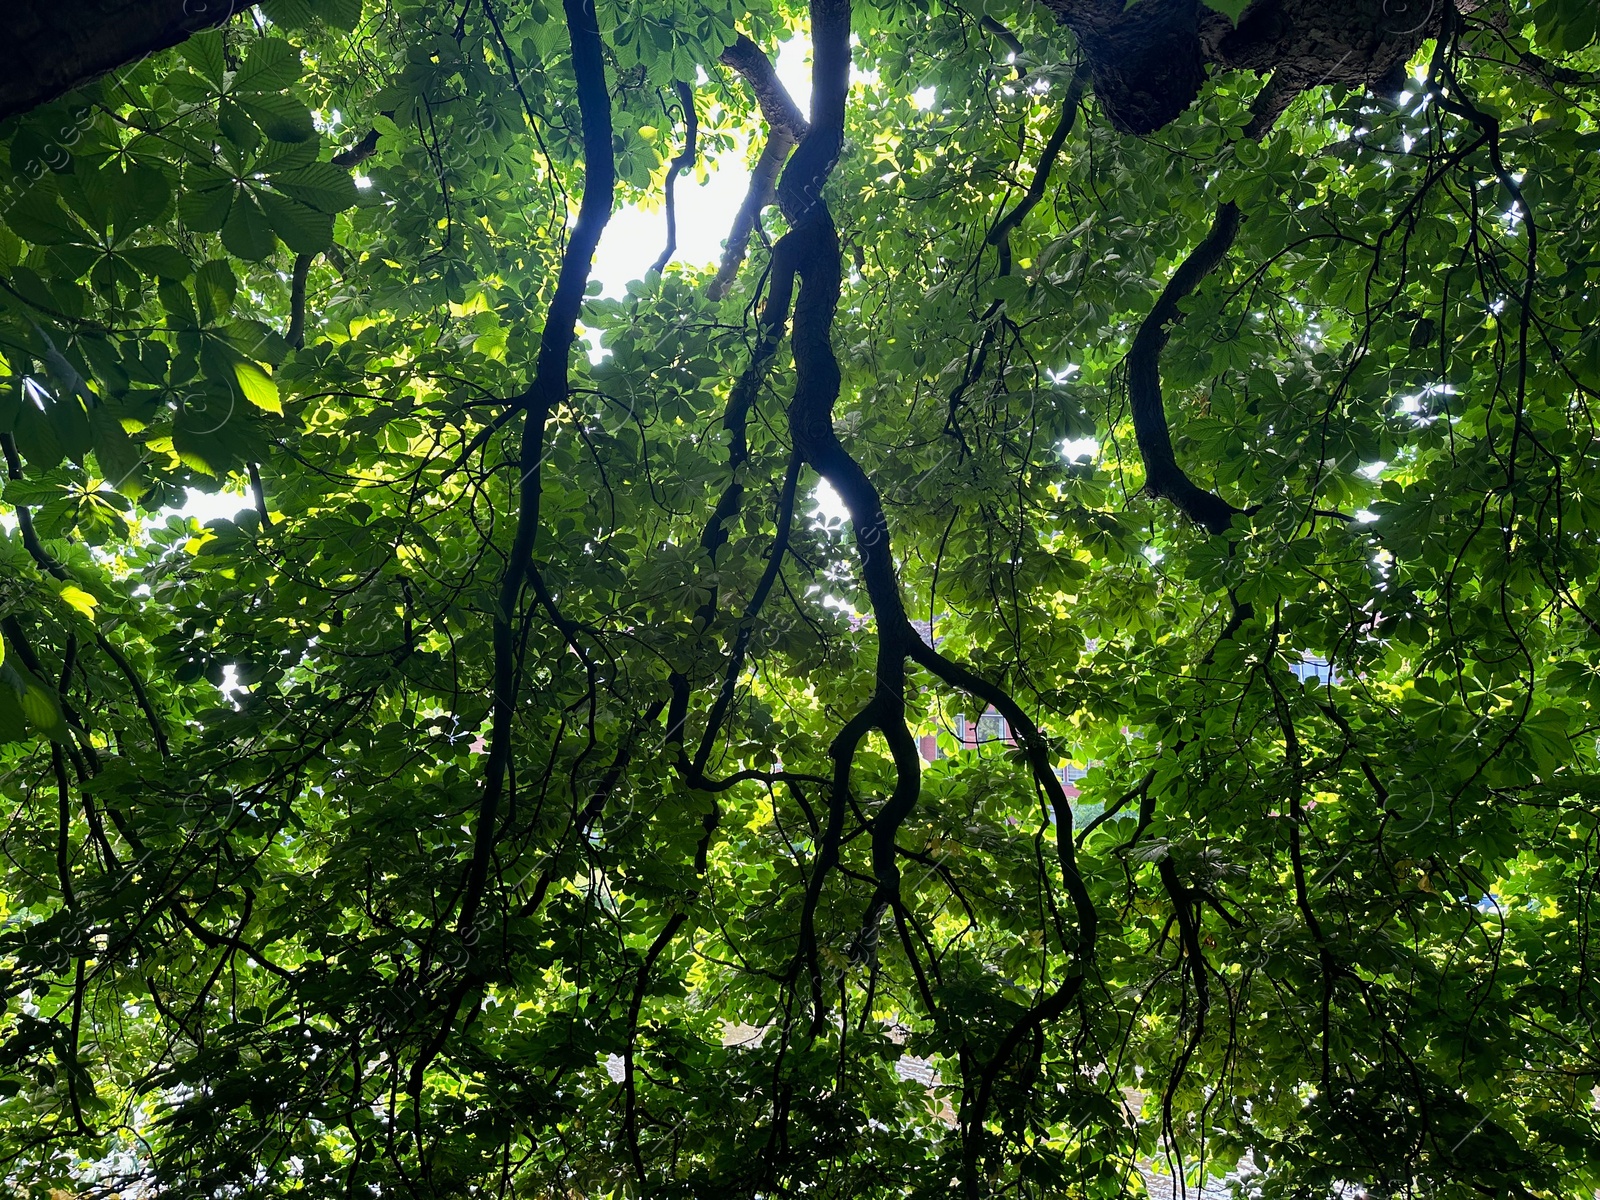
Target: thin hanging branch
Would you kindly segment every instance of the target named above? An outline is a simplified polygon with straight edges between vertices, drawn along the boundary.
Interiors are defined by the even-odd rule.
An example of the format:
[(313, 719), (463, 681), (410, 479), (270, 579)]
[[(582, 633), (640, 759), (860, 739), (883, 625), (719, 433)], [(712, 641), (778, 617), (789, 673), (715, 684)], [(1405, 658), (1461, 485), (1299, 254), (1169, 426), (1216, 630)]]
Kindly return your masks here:
[[(1058, 862), (1079, 922), (1072, 967), (1058, 985), (1014, 1022), (988, 1060), (978, 1063), (976, 1085), (963, 1096), (964, 1183), (970, 1196), (979, 1194), (977, 1163), (985, 1117), (997, 1080), (1023, 1042), (1064, 1012), (1080, 990), (1094, 952), (1099, 918), (1076, 864), (1070, 803), (1051, 764), (1048, 747), (1038, 727), (1006, 691), (950, 660), (922, 640), (906, 615), (880, 495), (868, 475), (837, 439), (832, 414), (843, 380), (830, 337), (841, 288), (839, 241), (822, 191), (841, 149), (849, 64), (849, 6), (836, 0), (820, 0), (811, 6), (814, 47), (813, 127), (780, 181), (779, 198), (792, 227), (783, 241), (791, 243), (800, 285), (795, 307), (793, 341), (797, 381), (788, 421), (796, 450), (833, 485), (850, 513), (863, 577), (878, 630), (878, 656), (873, 696), (839, 734), (829, 752), (835, 764), (829, 819), (810, 878), (802, 914), (799, 955), (812, 971), (812, 1031), (822, 1028), (823, 1000), (814, 919), (825, 875), (837, 865), (852, 758), (868, 731), (876, 727), (888, 742), (897, 777), (892, 793), (872, 820), (872, 866), (877, 885), (856, 942), (857, 957), (871, 951), (880, 915), (889, 908), (902, 917), (895, 836), (919, 798), (921, 761), (905, 720), (905, 659), (912, 658), (943, 681), (996, 707), (1013, 726), (1036, 781), (1047, 797), (1055, 816)], [(916, 959), (904, 919), (899, 922), (908, 957)]]
[(1001, 259), (1001, 274), (1009, 274), (1011, 265), (1010, 235), (1043, 198), (1055, 163), (1075, 124), (1089, 77), (1088, 67), (1081, 63), (1074, 72), (1056, 125), (1041, 152), (1026, 194), (1010, 211), (999, 218), (986, 237), (987, 244), (999, 247)]
[(525, 411), (516, 528), (494, 615), (494, 697), (484, 797), (480, 804), (473, 856), (458, 921), (462, 930), (470, 929), (482, 899), (510, 755), (516, 616), (538, 532), (545, 427), (551, 414), (568, 396), (570, 355), (593, 255), (613, 209), (615, 173), (611, 144), (611, 111), (604, 73), (603, 49), (592, 0), (563, 0), (571, 40), (583, 134), (585, 178), (579, 214), (563, 258), (543, 330), (534, 378), (516, 401)]
[(680, 80), (673, 84), (682, 111), (685, 125), (685, 147), (669, 165), (664, 183), (667, 238), (664, 250), (650, 268), (657, 273), (662, 272), (675, 253), (677, 246), (677, 230), (675, 184), (677, 177), (694, 165), (698, 155), (698, 124), (693, 91), (689, 84)]
[[(549, 417), (569, 394), (569, 362), (593, 255), (613, 209), (615, 182), (610, 101), (605, 79), (604, 52), (593, 0), (564, 0), (582, 126), (585, 180), (578, 217), (565, 248), (554, 293), (548, 307), (533, 379), (514, 402), (525, 414), (521, 447), (516, 527), (493, 614), (493, 696), (484, 788), (475, 822), (474, 843), (455, 924), (457, 935), (466, 939), (477, 922), (499, 833), (500, 813), (511, 756), (515, 702), (517, 618), (539, 528), (544, 437)], [(413, 1096), (419, 1095), (424, 1071), (443, 1046), (470, 981), (465, 978), (451, 990), (439, 1030), (412, 1067), (410, 1085)]]
[[(1142, 321), (1126, 359), (1128, 393), (1137, 442), (1146, 470), (1146, 490), (1154, 497), (1170, 499), (1187, 517), (1214, 535), (1226, 532), (1239, 509), (1193, 482), (1176, 461), (1166, 417), (1160, 377), (1160, 356), (1169, 339), (1171, 327), (1180, 317), (1179, 306), (1224, 259), (1237, 238), (1242, 218), (1238, 206), (1229, 200), (1219, 206), (1211, 228), (1169, 278), (1154, 306)], [(1266, 135), (1297, 93), (1275, 76), (1266, 82), (1251, 104), (1251, 117), (1241, 136), (1255, 141)]]

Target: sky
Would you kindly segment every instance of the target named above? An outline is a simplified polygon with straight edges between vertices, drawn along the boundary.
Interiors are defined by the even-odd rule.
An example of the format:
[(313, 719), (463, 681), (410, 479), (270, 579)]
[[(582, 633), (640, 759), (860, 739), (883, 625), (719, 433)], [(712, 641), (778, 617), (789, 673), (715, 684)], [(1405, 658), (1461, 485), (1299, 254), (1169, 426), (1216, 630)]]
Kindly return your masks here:
[[(708, 182), (697, 185), (693, 172), (686, 172), (675, 185), (679, 243), (674, 260), (694, 267), (713, 266), (720, 260), (723, 243), (748, 186), (750, 174), (742, 153), (736, 152), (712, 161)], [(664, 247), (666, 236), (665, 209), (647, 213), (634, 205), (615, 212), (602, 237), (593, 266), (593, 276), (601, 282), (604, 296), (622, 297), (628, 282), (642, 275)], [(808, 46), (805, 38), (794, 37), (779, 47), (775, 70), (801, 111), (809, 111), (811, 89)], [(670, 136), (681, 139), (681, 130), (673, 129)]]

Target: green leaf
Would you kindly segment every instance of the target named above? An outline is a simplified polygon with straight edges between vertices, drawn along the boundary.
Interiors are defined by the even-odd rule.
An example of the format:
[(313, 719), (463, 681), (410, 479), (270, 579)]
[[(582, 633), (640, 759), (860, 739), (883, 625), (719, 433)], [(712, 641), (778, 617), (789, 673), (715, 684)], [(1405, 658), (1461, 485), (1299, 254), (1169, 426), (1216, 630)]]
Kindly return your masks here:
[(0, 677), (0, 743), (13, 743), (27, 740), (29, 736), (27, 719), (17, 689)]
[(215, 325), (231, 312), (237, 295), (238, 283), (232, 268), (226, 260), (215, 259), (202, 264), (195, 272), (194, 290), (198, 305), (199, 323), (206, 326)]
[(258, 408), (282, 416), (283, 410), (276, 383), (260, 366), (247, 361), (241, 361), (235, 365), (235, 372), (240, 391), (248, 402)]
[(263, 146), (252, 164), (252, 173), (270, 176), (295, 168), (309, 166), (317, 161), (319, 138), (314, 138), (308, 141), (296, 142), (270, 142)]
[(140, 472), (147, 458), (119, 421), (105, 406), (97, 406), (90, 414), (92, 449), (102, 477), (115, 489), (125, 495), (137, 496), (145, 490)]
[(180, 51), (183, 57), (213, 89), (220, 91), (223, 86), (226, 67), (222, 35), (217, 30), (208, 30), (193, 35), (181, 44)]
[(95, 617), (95, 610), (99, 602), (94, 596), (74, 584), (63, 582), (56, 591), (62, 601), (92, 623)]
[(221, 85), (211, 83), (200, 74), (193, 72), (172, 72), (164, 78), (163, 83), (176, 99), (187, 104), (197, 105), (206, 103), (215, 98)]
[(333, 216), (276, 193), (262, 191), (257, 197), (272, 229), (293, 252), (300, 253), (319, 253), (333, 244)]
[(77, 396), (68, 394), (47, 402), (48, 416), (62, 451), (75, 462), (81, 465), (92, 444), (92, 433), (87, 412), (83, 404)]
[(165, 175), (153, 167), (135, 165), (120, 173), (110, 168), (101, 172), (110, 186), (109, 214), (119, 239), (159, 221), (167, 212), (172, 199), (172, 190)]
[(209, 166), (191, 166), (185, 174), (184, 189), (180, 192), (177, 204), (177, 216), (188, 228), (196, 232), (215, 232), (222, 229), (239, 188), (231, 175)]
[(264, 94), (238, 98), (238, 105), (270, 139), (280, 142), (297, 143), (308, 141), (316, 135), (311, 112), (304, 104), (287, 94)]
[(1240, 19), (1253, 0), (1202, 0), (1207, 7), (1228, 17), (1236, 27)]
[(276, 171), (270, 176), (273, 187), (288, 196), (324, 213), (336, 213), (355, 205), (359, 196), (350, 172), (331, 163), (318, 162), (302, 167)]
[(194, 268), (187, 255), (170, 246), (159, 245), (146, 247), (130, 247), (119, 251), (119, 255), (147, 276), (173, 280), (187, 278)]
[(192, 299), (188, 289), (174, 281), (164, 281), (158, 285), (158, 294), (162, 307), (169, 319), (169, 323), (177, 327), (190, 328), (198, 326), (200, 322)]
[(299, 50), (282, 38), (266, 37), (252, 44), (242, 65), (233, 78), (229, 91), (237, 99), (242, 94), (281, 92), (290, 87), (301, 77), (302, 69)]
[(261, 131), (245, 110), (231, 99), (224, 99), (218, 105), (218, 124), (224, 136), (236, 146), (245, 151), (253, 150), (261, 142)]
[(19, 408), (13, 436), (31, 470), (48, 470), (58, 465), (66, 454), (54, 422), (49, 415), (30, 400)]
[(241, 190), (228, 212), (221, 231), (223, 245), (237, 257), (250, 261), (258, 261), (266, 258), (272, 253), (275, 243), (271, 225), (254, 196), (247, 191)]
[(81, 228), (44, 189), (36, 189), (27, 193), (7, 211), (5, 218), (7, 224), (21, 237), (36, 244), (49, 245), (79, 241), (87, 236)]
[(317, 14), (310, 0), (261, 0), (260, 7), (263, 13), (274, 25), (287, 30), (309, 29), (316, 24)]
[(347, 31), (353, 31), (360, 21), (362, 12), (362, 0), (318, 0), (317, 5), (319, 14), (327, 23), (335, 28)]
[[(43, 734), (52, 740), (66, 742), (70, 734), (55, 693), (25, 667), (8, 663), (0, 667), (0, 692), (9, 696), (24, 718), (29, 729)], [(7, 725), (4, 709), (0, 707), (0, 727)], [(4, 706), (6, 701), (0, 698), (0, 706)]]

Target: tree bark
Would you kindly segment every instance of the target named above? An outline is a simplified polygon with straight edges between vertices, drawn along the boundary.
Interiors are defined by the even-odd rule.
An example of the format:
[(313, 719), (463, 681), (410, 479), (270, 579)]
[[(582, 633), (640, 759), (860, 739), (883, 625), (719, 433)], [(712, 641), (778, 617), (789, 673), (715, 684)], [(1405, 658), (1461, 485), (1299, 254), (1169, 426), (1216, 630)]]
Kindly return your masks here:
[(1389, 75), (1439, 30), (1446, 0), (1428, 6), (1384, 0), (1255, 0), (1242, 14), (1238, 24), (1198, 0), (1141, 0), (1130, 7), (1125, 0), (1044, 0), (1077, 37), (1091, 71), (1095, 94), (1110, 123), (1123, 133), (1146, 134), (1159, 130), (1182, 114), (1198, 96), (1210, 67), (1272, 73), (1286, 101), (1300, 92), (1327, 82), (1369, 87)]
[(12, 0), (6, 6), (7, 69), (0, 77), (0, 119), (22, 114), (108, 73), (130, 67), (152, 53), (177, 45), (195, 32), (220, 25), (245, 5), (229, 0)]

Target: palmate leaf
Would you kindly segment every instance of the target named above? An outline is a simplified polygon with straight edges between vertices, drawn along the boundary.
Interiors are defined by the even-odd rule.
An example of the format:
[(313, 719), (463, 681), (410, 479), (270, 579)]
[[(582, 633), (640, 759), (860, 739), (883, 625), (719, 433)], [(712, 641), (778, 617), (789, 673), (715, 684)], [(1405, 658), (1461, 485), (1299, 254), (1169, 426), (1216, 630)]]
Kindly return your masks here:
[[(1582, 104), (1593, 6), (1550, 0), (1407, 33), (1380, 5), (1216, 4), (1147, 70), (1115, 4), (861, 5), (807, 4), (393, 4), (360, 13), (351, 0), (271, 0), (0, 131), (0, 668), (26, 667), (0, 683), (0, 958), (0, 1157), (25, 1185), (138, 1193), (952, 1197), (1119, 1196), (1181, 1160), (1196, 1191), (1250, 1155), (1260, 1195), (1518, 1193), (1592, 1200), (1595, 872), (1596, 545), (1597, 118)], [(772, 128), (731, 46), (742, 32), (768, 58), (813, 57), (827, 182), (764, 212), (738, 268), (713, 289), (715, 249)], [(617, 264), (629, 222), (661, 214), (663, 176), (686, 141), (685, 106), (699, 116), (694, 168), (675, 178), (676, 255)], [(615, 217), (589, 271), (605, 146), (593, 126), (610, 113)], [(1233, 511), (1197, 525), (1160, 460), (1164, 432), (1181, 475)], [(1251, 109), (1308, 83), (1264, 137), (1243, 139)], [(1426, 76), (1400, 101), (1369, 86), (1385, 62)], [(55, 695), (68, 737), (51, 745), (23, 708)], [(1127, 19), (1146, 34), (1194, 8), (1140, 0)], [(1205, 271), (1199, 248), (1234, 200), (1237, 233)], [(70, 39), (12, 65), (70, 66)]]
[(267, 137), (276, 141), (294, 143), (307, 141), (316, 135), (310, 110), (306, 105), (287, 94), (266, 93), (259, 95), (237, 97), (237, 105)]
[(297, 253), (316, 253), (326, 249), (333, 243), (333, 215), (275, 192), (263, 191), (258, 196), (261, 207), (271, 228), (291, 250)]
[(135, 266), (119, 255), (101, 255), (89, 271), (89, 281), (96, 291), (114, 303), (119, 302), (121, 291), (138, 291), (142, 282), (142, 276)]
[(243, 95), (276, 93), (282, 92), (292, 86), (300, 77), (302, 70), (299, 51), (289, 42), (281, 38), (267, 37), (258, 40), (250, 45), (243, 63), (232, 79), (229, 90), (237, 99)]
[(275, 243), (272, 226), (255, 195), (249, 189), (238, 189), (229, 207), (221, 229), (222, 242), (229, 252), (242, 259), (252, 261), (264, 259), (272, 253)]
[(274, 232), (296, 253), (317, 253), (332, 244), (332, 215), (354, 205), (359, 196), (348, 171), (329, 163), (315, 161), (316, 141), (309, 139), (293, 145), (270, 144), (246, 167), (246, 177), (257, 181), (247, 186), (215, 166), (192, 166), (186, 176), (187, 189), (177, 209), (185, 223), (198, 230), (220, 230), (227, 250), (245, 260), (261, 260), (271, 253)]

